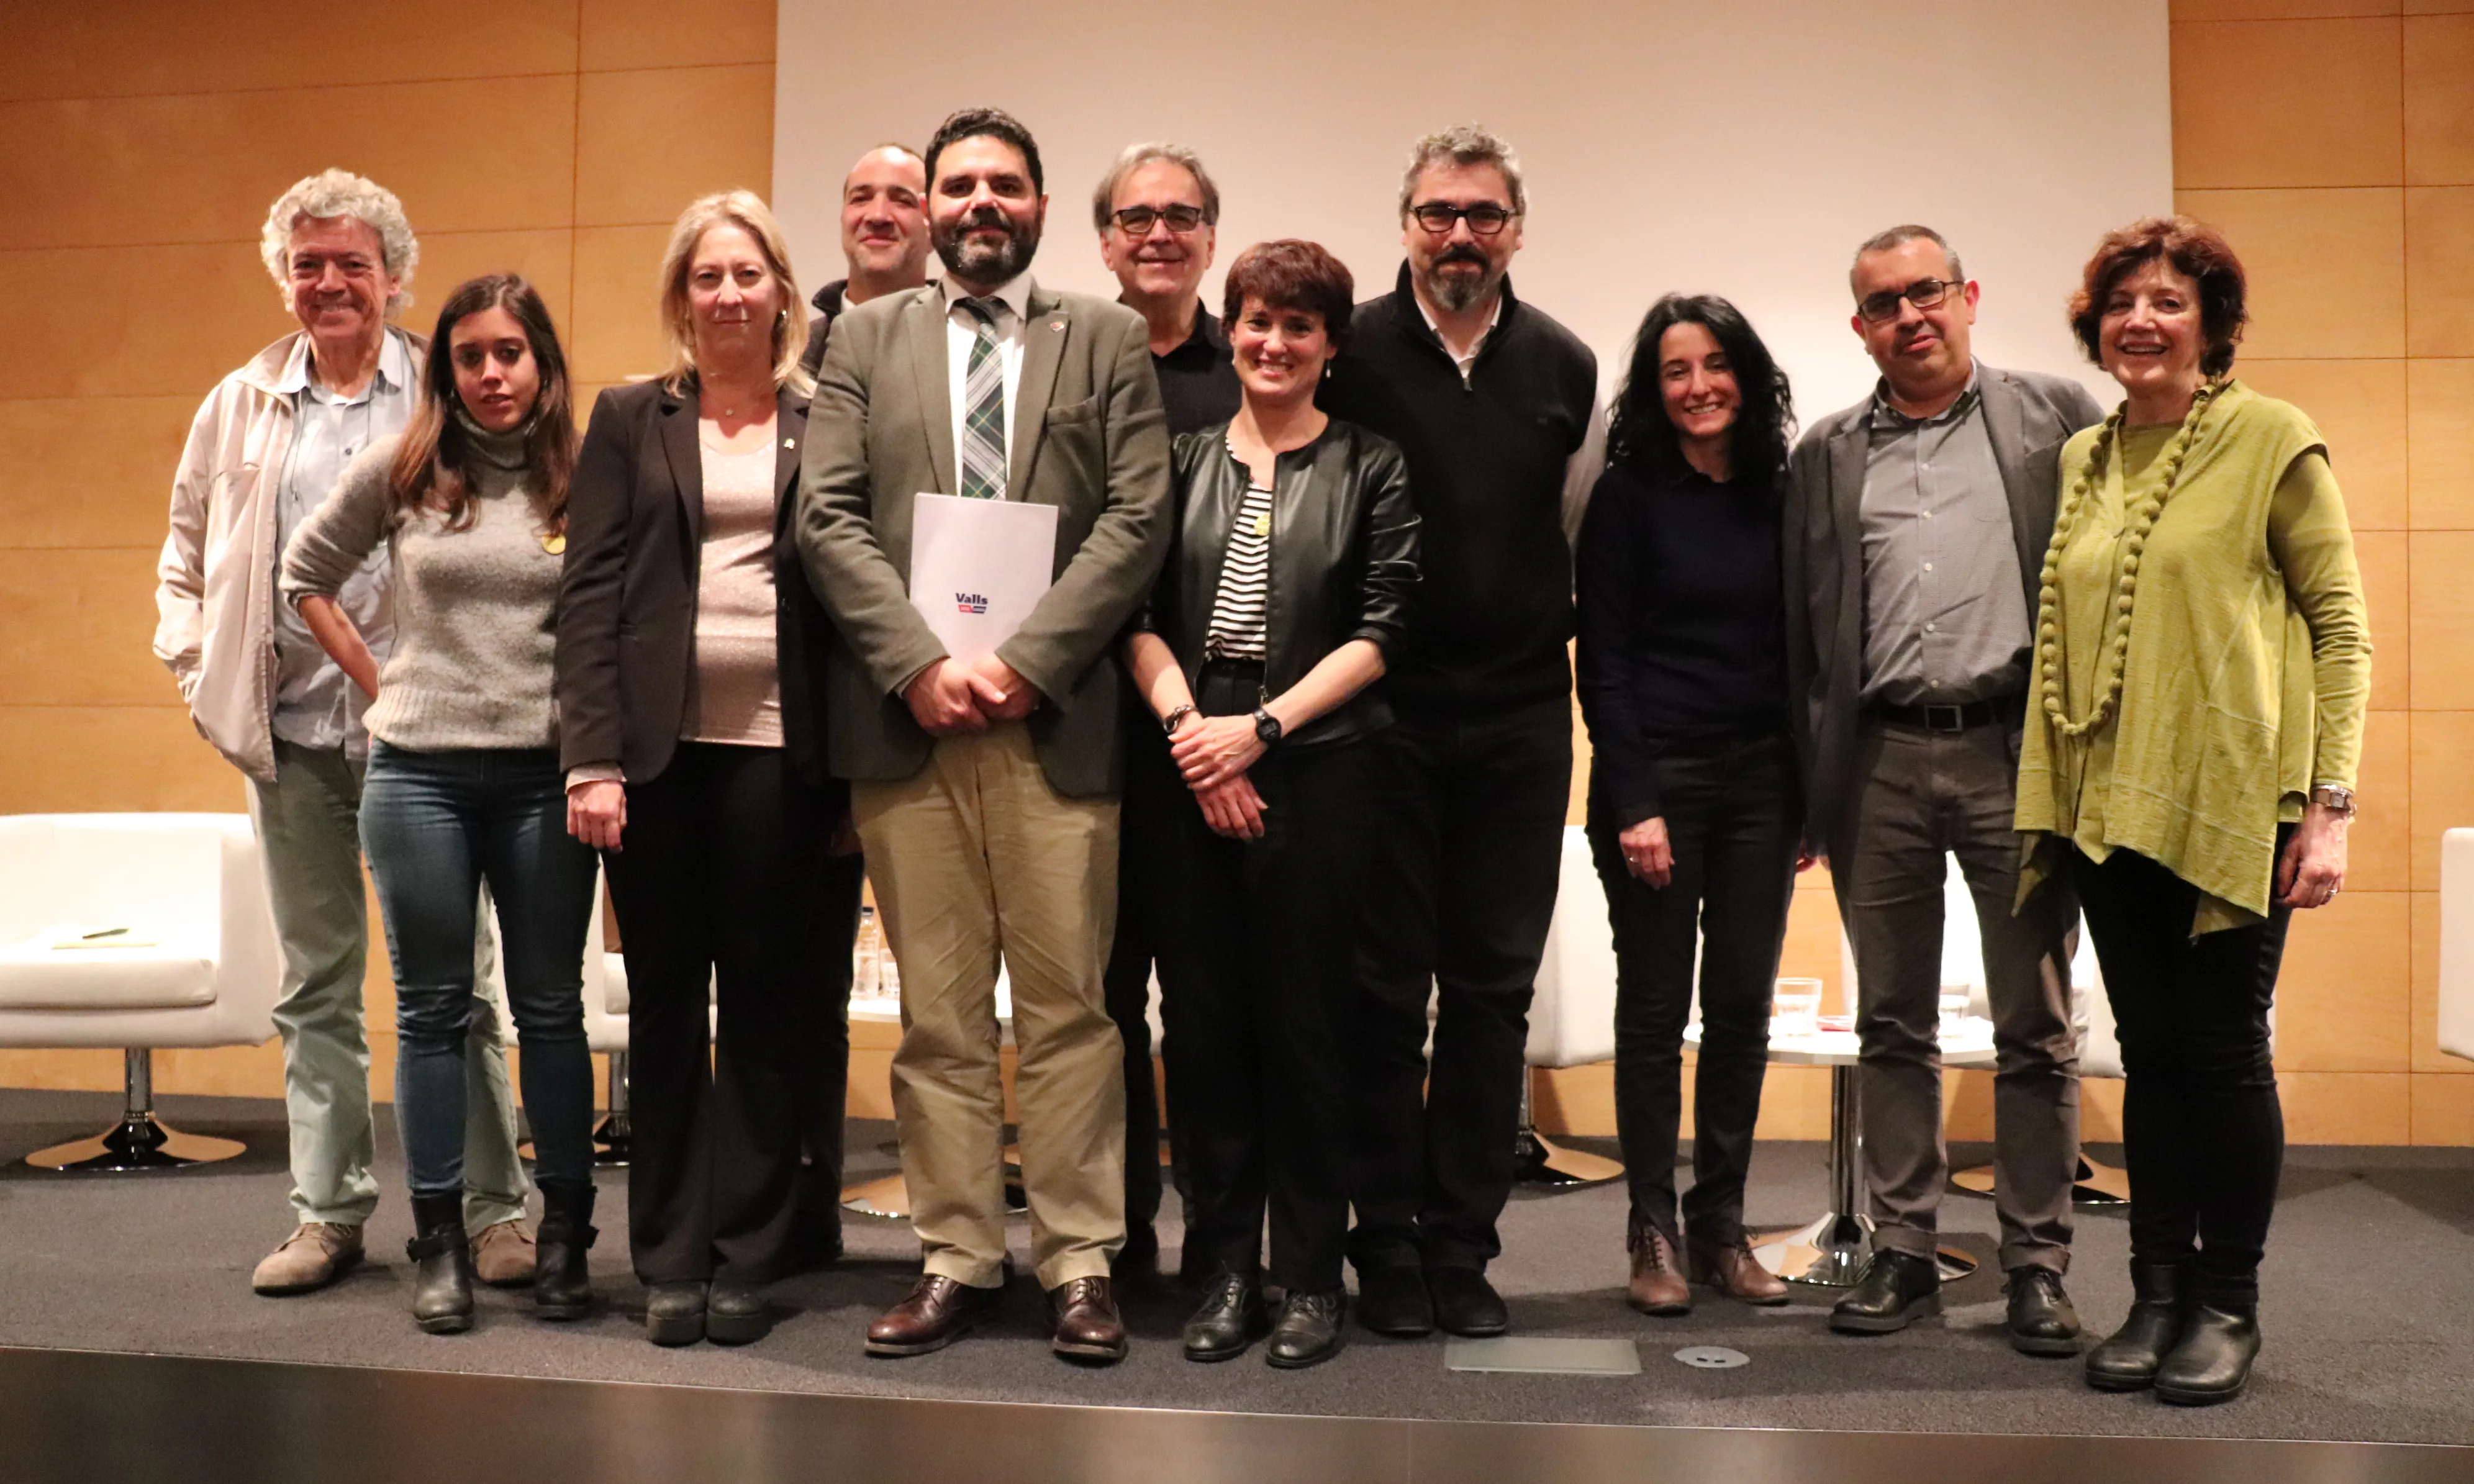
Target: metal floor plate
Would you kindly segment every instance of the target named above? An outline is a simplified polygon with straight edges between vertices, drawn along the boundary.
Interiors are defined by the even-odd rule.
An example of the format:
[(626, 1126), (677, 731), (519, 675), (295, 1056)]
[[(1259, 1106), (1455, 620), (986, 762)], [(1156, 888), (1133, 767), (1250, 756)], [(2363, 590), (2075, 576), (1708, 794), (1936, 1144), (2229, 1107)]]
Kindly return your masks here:
[(1641, 1368), (1637, 1344), (1626, 1340), (1510, 1336), (1485, 1339), (1452, 1338), (1446, 1342), (1444, 1356), (1445, 1369), (1455, 1372), (1502, 1373), (1613, 1376), (1638, 1375)]

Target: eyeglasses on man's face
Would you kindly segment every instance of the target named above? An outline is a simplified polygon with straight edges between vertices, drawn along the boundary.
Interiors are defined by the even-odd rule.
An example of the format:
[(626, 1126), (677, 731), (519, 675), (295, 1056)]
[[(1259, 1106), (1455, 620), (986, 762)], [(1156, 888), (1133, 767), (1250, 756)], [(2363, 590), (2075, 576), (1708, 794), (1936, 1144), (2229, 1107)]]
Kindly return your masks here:
[(1180, 204), (1159, 208), (1144, 206), (1130, 207), (1114, 211), (1111, 216), (1118, 226), (1128, 237), (1139, 238), (1149, 234), (1155, 225), (1165, 222), (1171, 231), (1178, 235), (1190, 234), (1205, 223), (1204, 211), (1201, 207)]
[(1926, 278), (1908, 284), (1902, 289), (1879, 291), (1860, 299), (1857, 307), (1860, 318), (1869, 323), (1880, 323), (1895, 318), (1902, 300), (1921, 310), (1938, 306), (1953, 291), (1964, 289), (1964, 281)]
[(1473, 233), (1482, 236), (1491, 236), (1500, 232), (1517, 214), (1495, 203), (1483, 202), (1465, 207), (1442, 203), (1427, 203), (1412, 207), (1410, 214), (1425, 231), (1439, 235), (1449, 234), (1456, 222), (1465, 220)]

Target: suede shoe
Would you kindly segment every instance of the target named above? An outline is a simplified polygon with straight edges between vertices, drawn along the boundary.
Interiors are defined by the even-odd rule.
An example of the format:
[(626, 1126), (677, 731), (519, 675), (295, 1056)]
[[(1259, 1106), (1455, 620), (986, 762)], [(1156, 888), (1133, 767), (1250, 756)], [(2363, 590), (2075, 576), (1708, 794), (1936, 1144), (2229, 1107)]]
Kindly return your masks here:
[(1250, 1274), (1224, 1272), (1213, 1281), (1203, 1301), (1184, 1326), (1182, 1337), (1183, 1354), (1191, 1361), (1213, 1362), (1240, 1356), (1266, 1329), (1265, 1302), (1258, 1278)]
[(1831, 1329), (1846, 1333), (1874, 1334), (1897, 1332), (1920, 1317), (1940, 1313), (1940, 1277), (1934, 1261), (1877, 1248), (1856, 1286), (1834, 1304), (1829, 1323)]
[(494, 1288), (519, 1288), (531, 1285), (537, 1277), (537, 1253), (535, 1238), (521, 1217), (490, 1225), (471, 1237), (475, 1278)]
[(864, 1351), (872, 1356), (904, 1357), (933, 1352), (949, 1345), (998, 1312), (1004, 1292), (1002, 1285), (979, 1289), (939, 1275), (922, 1275), (909, 1295), (869, 1326)]
[(2082, 1337), (2082, 1326), (2058, 1272), (2040, 1266), (2026, 1266), (2009, 1273), (2006, 1284), (2007, 1298), (2005, 1326), (2012, 1348), (2022, 1353), (2042, 1356), (2067, 1356), (2078, 1354)]
[(2201, 1302), (2193, 1304), (2176, 1344), (2160, 1364), (2154, 1375), (2154, 1389), (2160, 1399), (2182, 1406), (2209, 1405), (2231, 1399), (2243, 1391), (2262, 1343), (2253, 1304)]
[(1687, 1274), (1691, 1280), (1711, 1286), (1723, 1295), (1743, 1303), (1759, 1306), (1783, 1305), (1791, 1296), (1787, 1283), (1759, 1265), (1744, 1237), (1738, 1234), (1731, 1244), (1686, 1236)]
[(1418, 1338), (1430, 1334), (1435, 1326), (1435, 1309), (1422, 1274), (1416, 1266), (1400, 1265), (1360, 1270), (1356, 1312), (1358, 1324), (1371, 1331), (1395, 1338)]
[(333, 1283), (360, 1261), (364, 1254), (362, 1227), (355, 1225), (303, 1222), (255, 1269), (252, 1281), (254, 1292), (265, 1296), (288, 1296), (312, 1292)]
[(1479, 1269), (1463, 1267), (1439, 1267), (1425, 1270), (1426, 1286), (1433, 1302), (1436, 1326), (1450, 1335), (1477, 1338), (1494, 1337), (1508, 1332), (1509, 1313), (1501, 1297)]
[(666, 1348), (691, 1345), (703, 1339), (706, 1333), (708, 1284), (700, 1279), (654, 1283), (648, 1290), (646, 1307), (646, 1329), (649, 1342)]
[(1630, 1275), (1627, 1289), (1627, 1303), (1638, 1312), (1655, 1316), (1678, 1316), (1690, 1313), (1691, 1297), (1671, 1241), (1652, 1224), (1634, 1219), (1629, 1235)]
[(1113, 1299), (1110, 1279), (1101, 1276), (1070, 1279), (1050, 1293), (1053, 1326), (1052, 1349), (1055, 1354), (1074, 1360), (1112, 1364), (1126, 1357), (1128, 1346), (1127, 1331)]
[(1266, 1346), (1266, 1360), (1273, 1368), (1304, 1369), (1333, 1357), (1342, 1347), (1342, 1326), (1346, 1305), (1345, 1289), (1335, 1288), (1312, 1293), (1290, 1290), (1272, 1327)]
[(2135, 1302), (2122, 1327), (2088, 1353), (2085, 1370), (2088, 1384), (2095, 1389), (2115, 1392), (2137, 1391), (2151, 1385), (2166, 1355), (2172, 1351), (2180, 1337), (2187, 1312), (2186, 1269), (2182, 1264), (2132, 1262), (2131, 1271)]
[(762, 1339), (770, 1331), (771, 1320), (764, 1285), (724, 1278), (712, 1282), (707, 1297), (704, 1324), (706, 1337), (717, 1345), (746, 1345)]

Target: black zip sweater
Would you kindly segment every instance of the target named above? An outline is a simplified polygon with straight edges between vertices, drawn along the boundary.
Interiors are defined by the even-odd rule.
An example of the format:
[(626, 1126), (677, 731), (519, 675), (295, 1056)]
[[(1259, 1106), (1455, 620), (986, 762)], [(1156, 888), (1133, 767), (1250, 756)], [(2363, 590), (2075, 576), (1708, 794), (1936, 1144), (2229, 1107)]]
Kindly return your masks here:
[(1593, 353), (1558, 322), (1517, 301), (1505, 280), (1502, 318), (1482, 344), (1467, 385), (1415, 301), (1405, 262), (1394, 293), (1356, 305), (1346, 343), (1318, 400), (1326, 411), (1394, 440), (1406, 453), (1412, 500), (1421, 521), (1420, 582), (1411, 599), (1408, 634), (1388, 669), (1384, 688), (1396, 708), (1467, 716), (1564, 696), (1572, 684), (1565, 645), (1574, 631), (1571, 555), (1562, 526), (1562, 495), (1568, 460), (1585, 439), (1598, 381)]

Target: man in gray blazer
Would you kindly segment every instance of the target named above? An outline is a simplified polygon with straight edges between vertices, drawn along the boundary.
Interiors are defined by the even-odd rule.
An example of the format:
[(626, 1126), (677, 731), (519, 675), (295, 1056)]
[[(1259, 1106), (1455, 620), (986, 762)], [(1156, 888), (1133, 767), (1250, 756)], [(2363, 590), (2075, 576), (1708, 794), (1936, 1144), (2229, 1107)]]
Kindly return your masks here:
[[(836, 322), (809, 423), (796, 535), (809, 577), (838, 627), (826, 657), (829, 766), (853, 781), (853, 811), (890, 945), (902, 964), (905, 1034), (891, 1069), (896, 1118), (925, 1271), (910, 1296), (869, 1327), (870, 1353), (906, 1356), (943, 1348), (993, 1312), (1007, 1275), (996, 981), (1001, 961), (1010, 969), (1020, 1140), (1036, 1276), (1051, 1297), (1055, 1350), (1068, 1357), (1113, 1362), (1127, 1350), (1107, 1274), (1124, 1237), (1121, 1041), (1104, 1005), (1103, 974), (1114, 918), (1123, 738), (1114, 641), (1142, 601), (1167, 550), (1168, 434), (1143, 318), (1114, 303), (1039, 289), (1028, 274), (1047, 209), (1036, 143), (1003, 111), (974, 108), (949, 117), (926, 150), (932, 239), (947, 269), (941, 282), (871, 299)], [(909, 587), (914, 496), (922, 492), (1048, 503), (1058, 510), (1051, 587), (1012, 639), (976, 665), (953, 659), (911, 602)]]
[(1807, 791), (1807, 845), (1826, 851), (1856, 965), (1864, 1173), (1875, 1228), (1875, 1260), (1831, 1314), (1833, 1329), (1889, 1333), (1939, 1308), (1935, 1214), (1946, 1179), (1937, 1025), (1946, 855), (1955, 854), (1979, 917), (1996, 1044), (1997, 1201), (2012, 1345), (2034, 1355), (2075, 1353), (2080, 1326), (2062, 1283), (2071, 1243), (2071, 1191), (2077, 1156), (2077, 1084), (2065, 943), (2075, 907), (2050, 888), (2014, 915), (2020, 842), (2011, 823), (2043, 557), (2054, 521), (2059, 445), (2102, 413), (2076, 381), (1983, 366), (1973, 358), (1968, 337), (1979, 293), (1939, 233), (1912, 224), (1884, 231), (1858, 249), (1850, 280), (1857, 309), (1851, 322), (1882, 373), (1874, 397), (1815, 424), (1793, 453), (1785, 545), (1789, 662)]

